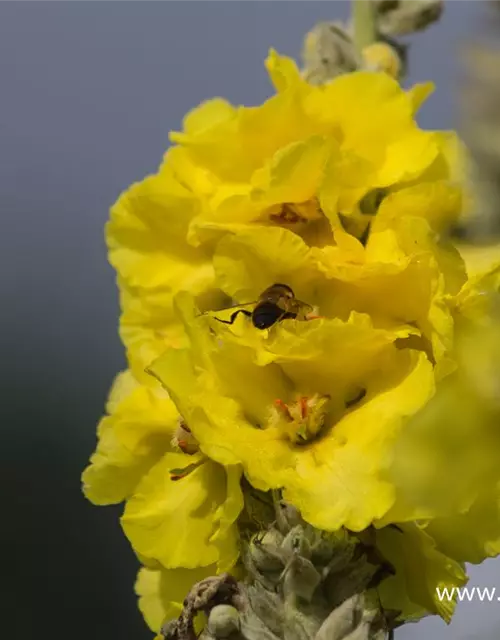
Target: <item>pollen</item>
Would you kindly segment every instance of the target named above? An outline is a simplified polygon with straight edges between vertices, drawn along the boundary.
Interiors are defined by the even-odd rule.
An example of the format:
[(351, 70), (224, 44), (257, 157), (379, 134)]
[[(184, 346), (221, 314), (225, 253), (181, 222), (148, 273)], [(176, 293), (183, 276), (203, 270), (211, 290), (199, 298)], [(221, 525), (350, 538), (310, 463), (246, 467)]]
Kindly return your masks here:
[(290, 402), (286, 402), (281, 399), (275, 400), (268, 423), (268, 427), (277, 429), (294, 444), (304, 444), (313, 440), (320, 432), (324, 426), (330, 398), (326, 395), (315, 394), (311, 396), (299, 396)]

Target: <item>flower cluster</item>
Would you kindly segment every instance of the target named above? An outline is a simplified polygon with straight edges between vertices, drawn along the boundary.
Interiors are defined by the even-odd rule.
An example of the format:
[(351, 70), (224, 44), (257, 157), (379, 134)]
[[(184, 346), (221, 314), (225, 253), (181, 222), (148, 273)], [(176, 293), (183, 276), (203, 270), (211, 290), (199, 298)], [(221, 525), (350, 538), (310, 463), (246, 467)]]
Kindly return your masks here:
[[(176, 615), (191, 584), (210, 574), (237, 570), (248, 493), (278, 490), (307, 522), (321, 530), (362, 532), (375, 526), (378, 549), (396, 571), (379, 587), (382, 604), (407, 619), (434, 612), (449, 620), (454, 606), (436, 599), (436, 587), (465, 583), (464, 561), (479, 561), (500, 551), (500, 527), (476, 520), (473, 511), (500, 498), (489, 483), (487, 496), (478, 481), (474, 494), (430, 505), (394, 462), (397, 451), (417, 465), (403, 437), (412, 417), (429, 404), (437, 389), (457, 369), (456, 326), (500, 282), (499, 269), (470, 280), (462, 257), (440, 233), (464, 212), (460, 144), (453, 133), (421, 130), (414, 115), (432, 87), (419, 85), (407, 92), (384, 73), (356, 72), (339, 77), (322, 87), (307, 84), (292, 61), (271, 52), (266, 64), (277, 93), (259, 107), (235, 107), (220, 98), (209, 101), (189, 113), (157, 173), (132, 186), (113, 207), (107, 229), (110, 260), (118, 273), (122, 310), (120, 333), (127, 350), (129, 370), (118, 377), (99, 428), (97, 450), (83, 476), (86, 497), (98, 504), (126, 502), (121, 524), (143, 566), (136, 587), (147, 623), (157, 632), (164, 620)], [(256, 322), (257, 308), (265, 321)]]

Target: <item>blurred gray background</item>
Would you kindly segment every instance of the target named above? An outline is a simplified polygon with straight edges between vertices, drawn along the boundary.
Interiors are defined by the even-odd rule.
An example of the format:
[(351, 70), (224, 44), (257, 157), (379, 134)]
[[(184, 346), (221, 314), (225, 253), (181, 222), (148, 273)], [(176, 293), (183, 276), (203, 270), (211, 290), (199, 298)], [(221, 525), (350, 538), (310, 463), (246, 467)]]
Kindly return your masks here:
[[(184, 112), (210, 96), (223, 95), (235, 103), (257, 104), (272, 92), (262, 63), (270, 46), (297, 58), (304, 33), (319, 20), (346, 17), (349, 6), (344, 2), (192, 2), (0, 2), (0, 159), (1, 234), (0, 304), (2, 443), (2, 557), (1, 572), (4, 610), (0, 635), (10, 640), (43, 638), (80, 640), (139, 639), (151, 638), (138, 612), (132, 588), (137, 564), (117, 523), (121, 508), (98, 508), (86, 503), (80, 493), (80, 474), (95, 444), (95, 430), (113, 375), (125, 365), (117, 333), (118, 305), (113, 273), (107, 264), (102, 232), (108, 209), (123, 188), (155, 170), (166, 147), (168, 129), (179, 129)], [(449, 2), (443, 22), (418, 37), (411, 55), (411, 81), (436, 80), (439, 89), (420, 113), (422, 126), (448, 129), (456, 124), (455, 92), (458, 76), (457, 48), (466, 36), (478, 31), (481, 1)], [(397, 640), (499, 638), (500, 603), (462, 603), (450, 628), (439, 620), (427, 620), (397, 633)], [(471, 571), (473, 585), (500, 587), (499, 564), (493, 561)]]

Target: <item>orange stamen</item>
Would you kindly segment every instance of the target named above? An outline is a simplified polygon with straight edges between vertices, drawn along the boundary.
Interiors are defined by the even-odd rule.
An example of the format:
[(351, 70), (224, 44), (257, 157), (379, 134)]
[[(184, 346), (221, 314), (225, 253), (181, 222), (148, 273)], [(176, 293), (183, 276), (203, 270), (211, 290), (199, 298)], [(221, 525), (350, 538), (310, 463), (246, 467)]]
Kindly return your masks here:
[(307, 402), (307, 397), (301, 397), (300, 400), (300, 406), (302, 419), (306, 419), (305, 418), (307, 414), (308, 407)]
[(280, 409), (281, 409), (288, 419), (293, 420), (293, 418), (286, 403), (282, 400), (280, 399), (276, 399), (275, 402), (275, 406), (276, 406)]

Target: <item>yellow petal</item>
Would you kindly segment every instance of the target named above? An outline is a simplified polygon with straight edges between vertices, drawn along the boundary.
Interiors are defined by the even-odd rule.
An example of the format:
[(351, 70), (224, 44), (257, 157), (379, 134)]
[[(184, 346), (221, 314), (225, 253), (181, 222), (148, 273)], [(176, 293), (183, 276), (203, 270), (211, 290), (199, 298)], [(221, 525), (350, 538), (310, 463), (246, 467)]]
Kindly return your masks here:
[(500, 497), (499, 488), (498, 484), (494, 489), (487, 491), (464, 513), (434, 519), (427, 524), (426, 531), (436, 540), (439, 550), (461, 562), (479, 564), (489, 557), (495, 557), (500, 554)]
[(433, 381), (432, 366), (421, 353), (408, 370), (399, 371), (399, 379), (392, 379), (386, 374), (380, 376), (380, 392), (369, 393), (360, 406), (347, 413), (333, 429), (330, 436), (311, 448), (310, 452), (298, 458), (295, 474), (291, 474), (284, 493), (286, 499), (299, 508), (304, 518), (316, 527), (333, 531), (343, 526), (358, 532), (367, 527), (372, 521), (382, 517), (393, 505), (395, 498), (394, 488), (384, 477), (391, 453), (394, 440), (401, 429), (406, 418), (414, 414), (433, 394)]
[(227, 101), (221, 98), (215, 98), (201, 103), (198, 107), (190, 111), (185, 117), (183, 121), (184, 132), (191, 135), (200, 134), (219, 124), (232, 118), (236, 112), (236, 108)]
[(435, 161), (439, 153), (439, 147), (434, 133), (421, 131), (416, 128), (407, 132), (407, 134), (391, 142), (388, 146), (385, 158), (379, 169), (376, 186), (382, 187), (391, 185), (399, 182), (412, 180), (421, 174)]
[(392, 564), (396, 571), (396, 575), (383, 581), (378, 590), (384, 608), (400, 610), (403, 618), (416, 618), (428, 612), (438, 614), (449, 623), (455, 607), (455, 602), (448, 602), (444, 597), (441, 601), (436, 590), (447, 588), (451, 591), (455, 587), (459, 587), (465, 584), (467, 580), (463, 567), (457, 562), (440, 551), (432, 537), (415, 523), (399, 525), (399, 531), (394, 528), (387, 528), (377, 531), (377, 547), (385, 558)]
[[(498, 400), (500, 385), (500, 325), (494, 314), (487, 322), (485, 317), (479, 325), (461, 324), (455, 339), (455, 354), (457, 370), (439, 383), (435, 397), (411, 420), (395, 445), (395, 453), (390, 474), (400, 496), (396, 510), (387, 514), (388, 521), (436, 518), (450, 518), (451, 523), (456, 515), (458, 521), (464, 520), (464, 527), (475, 512), (481, 513), (483, 499), (499, 481), (499, 467), (500, 435), (497, 428), (500, 411)], [(497, 525), (493, 518), (487, 536), (491, 535)], [(478, 520), (478, 540), (483, 536)], [(491, 498), (486, 507), (492, 509)]]
[(255, 361), (262, 365), (273, 363), (279, 364), (286, 377), (294, 383), (296, 388), (305, 390), (310, 388), (321, 393), (326, 394), (343, 405), (351, 390), (364, 388), (375, 371), (381, 372), (391, 358), (391, 353), (397, 357), (397, 352), (394, 344), (397, 339), (407, 337), (416, 331), (413, 327), (403, 326), (393, 330), (375, 329), (369, 316), (353, 312), (347, 322), (326, 319), (307, 322), (284, 323), (269, 339), (256, 346)]
[[(184, 240), (190, 220), (195, 213), (197, 204), (189, 192), (177, 182), (170, 171), (164, 171), (132, 186), (129, 190), (122, 194), (111, 210), (111, 218), (106, 230), (110, 261), (126, 284), (131, 287), (151, 288), (168, 286), (173, 287), (176, 280), (184, 275), (183, 270), (187, 269), (192, 271), (203, 264), (204, 256), (197, 251), (178, 240)], [(171, 254), (175, 248), (175, 255)]]
[[(173, 304), (176, 288), (160, 289), (150, 294), (141, 289), (131, 290), (122, 284), (120, 295), (122, 314), (120, 321), (120, 336), (127, 348), (127, 356), (135, 376), (144, 382), (144, 371), (148, 365), (169, 347), (181, 348), (186, 342), (185, 332), (176, 319)], [(227, 300), (223, 293), (214, 287), (214, 276), (212, 264), (207, 263), (206, 268), (198, 271), (193, 281), (177, 282), (180, 290), (189, 290), (196, 295), (200, 310), (222, 307)]]
[(305, 84), (301, 78), (297, 65), (293, 59), (285, 56), (281, 56), (273, 49), (271, 49), (265, 63), (266, 68), (269, 74), (276, 91), (281, 92), (295, 87), (301, 84)]
[(442, 381), (434, 398), (411, 420), (395, 445), (395, 453), (388, 475), (397, 488), (399, 498), (395, 506), (381, 523), (428, 518), (459, 513), (469, 507), (486, 475), (486, 466), (491, 469), (491, 461), (485, 456), (487, 452), (480, 429), (475, 428), (479, 407), (465, 387), (455, 387), (456, 375)]
[(133, 186), (123, 194), (113, 208), (107, 228), (107, 238), (110, 261), (117, 271), (121, 292), (122, 319), (121, 324), (121, 335), (129, 352), (134, 371), (139, 377), (146, 366), (169, 344), (175, 344), (182, 337), (175, 326), (172, 306), (175, 293), (182, 290), (189, 290), (195, 295), (215, 296), (213, 267), (209, 258), (203, 250), (190, 247), (186, 241), (189, 225), (198, 205), (192, 194), (178, 183), (171, 169), (167, 168)]
[(219, 287), (229, 295), (242, 303), (254, 300), (269, 286), (275, 283), (283, 283), (292, 287), (299, 298), (309, 289), (306, 283), (314, 277), (314, 264), (310, 256), (309, 249), (302, 239), (290, 231), (275, 227), (254, 226), (241, 231), (238, 235), (225, 237), (218, 245), (213, 261)]
[(140, 482), (133, 495), (128, 501), (121, 520), (123, 528), (134, 549), (144, 558), (160, 562), (164, 568), (192, 568), (209, 565), (218, 561), (218, 550), (209, 540), (215, 531), (214, 512), (226, 499), (226, 481), (224, 469), (208, 460), (186, 476), (176, 481), (171, 479), (171, 470), (186, 467), (193, 463), (196, 456), (188, 456), (183, 454), (167, 453), (163, 457)]
[(99, 440), (96, 451), (91, 457), (90, 464), (82, 475), (83, 490), (87, 498), (96, 504), (111, 504), (123, 501), (132, 494), (138, 482), (171, 446), (170, 442), (177, 426), (178, 414), (175, 406), (164, 390), (157, 385), (147, 387), (139, 385), (131, 380), (130, 373), (120, 377), (111, 392), (108, 408), (112, 413), (101, 420), (98, 430)]
[(323, 172), (330, 153), (331, 143), (320, 136), (314, 136), (304, 141), (296, 142), (280, 149), (272, 158), (270, 163), (254, 175), (253, 181), (254, 187), (253, 197), (265, 202), (268, 206), (284, 203), (301, 203), (309, 200), (314, 197), (323, 177)]
[(260, 106), (251, 108), (239, 107), (232, 118), (224, 120), (207, 130), (197, 134), (171, 133), (169, 138), (188, 149), (192, 160), (202, 167), (209, 168), (218, 179), (235, 182), (248, 181), (255, 170), (262, 166), (263, 162), (284, 146), (318, 132), (314, 123), (309, 121), (305, 115), (298, 97), (292, 92), (285, 91), (272, 97)]
[(235, 524), (242, 511), (244, 504), (244, 500), (240, 482), (241, 480), (242, 471), (240, 466), (230, 466), (226, 468), (227, 480), (227, 498), (214, 514), (214, 519), (218, 524), (218, 528), (211, 538), (211, 542), (218, 548), (219, 554), (217, 565), (218, 574), (232, 570), (236, 564), (239, 556), (239, 540), (238, 529)]
[(498, 293), (500, 293), (500, 261), (496, 261), (492, 264), (488, 264), (486, 269), (477, 270), (473, 275), (470, 275), (467, 281), (454, 299), (453, 303), (457, 312), (463, 317), (473, 321), (481, 323), (483, 320), (491, 317), (492, 308), (496, 308)]
[(398, 191), (387, 196), (381, 204), (377, 217), (377, 223), (379, 223), (379, 217), (384, 219), (384, 223), (387, 224), (399, 217), (410, 216), (425, 217), (433, 229), (440, 230), (447, 229), (457, 221), (462, 209), (462, 189), (446, 181), (435, 181), (415, 185)]
[(432, 161), (434, 150), (430, 136), (425, 132), (419, 131), (413, 121), (414, 106), (411, 97), (402, 90), (397, 82), (384, 73), (357, 72), (343, 75), (335, 79), (320, 90), (311, 93), (305, 101), (306, 109), (311, 118), (317, 119), (324, 126), (330, 125), (330, 131), (336, 133), (340, 131), (343, 148), (351, 150), (380, 168), (380, 185), (387, 184), (424, 169), (427, 162)]
[(493, 243), (495, 244), (483, 245), (459, 244), (458, 249), (466, 264), (468, 276), (472, 278), (492, 270), (496, 264), (500, 264), (500, 243)]
[(407, 93), (410, 99), (413, 109), (413, 113), (416, 113), (431, 94), (435, 91), (435, 87), (434, 83), (430, 82), (423, 83), (417, 84), (410, 88)]
[(354, 151), (349, 149), (340, 149), (338, 153), (332, 152), (324, 172), (324, 180), (318, 192), (318, 196), (322, 209), (335, 229), (339, 212), (345, 216), (350, 215), (358, 208), (358, 203), (367, 192), (377, 186), (377, 164), (359, 155)]
[(449, 181), (454, 184), (460, 185), (465, 188), (464, 181), (464, 177), (469, 170), (467, 166), (466, 158), (467, 158), (466, 150), (462, 142), (454, 131), (437, 131), (433, 133), (434, 140), (438, 147), (438, 155), (432, 163), (421, 175), (419, 179), (423, 182), (444, 181)]
[(192, 587), (198, 582), (216, 573), (216, 566), (212, 566), (193, 569), (158, 569), (140, 568), (135, 585), (135, 591), (139, 598), (138, 602), (139, 608), (148, 626), (153, 632), (158, 633), (165, 622), (179, 616), (182, 610), (182, 603)]

